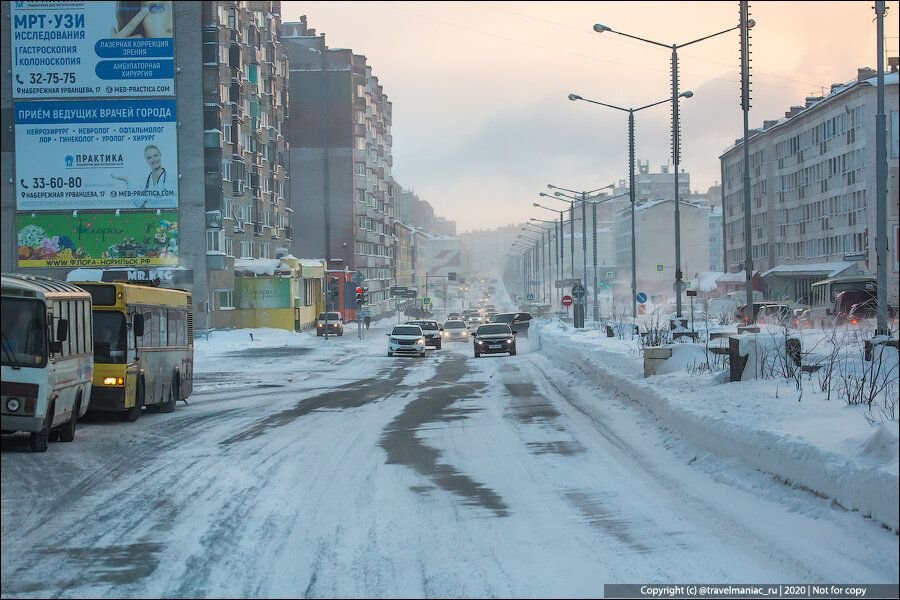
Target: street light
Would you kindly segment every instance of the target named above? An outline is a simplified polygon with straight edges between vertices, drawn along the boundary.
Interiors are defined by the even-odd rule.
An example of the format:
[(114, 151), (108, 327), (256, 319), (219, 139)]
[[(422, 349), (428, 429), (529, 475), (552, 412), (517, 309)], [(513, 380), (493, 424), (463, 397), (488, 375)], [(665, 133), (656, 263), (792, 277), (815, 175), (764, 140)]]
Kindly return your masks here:
[[(537, 258), (539, 267), (538, 271), (541, 277), (539, 290), (542, 301), (546, 299), (545, 290), (545, 286), (547, 282), (547, 269), (545, 265), (545, 256), (549, 261), (549, 251), (545, 250), (544, 234), (547, 233), (546, 229), (537, 226), (527, 222), (522, 226), (522, 231), (539, 234)], [(537, 231), (526, 228), (530, 226), (535, 227)], [(546, 243), (549, 244), (549, 235)]]
[[(583, 265), (582, 280), (583, 288), (587, 289), (586, 272), (587, 265), (586, 214), (586, 202), (589, 200), (587, 195), (609, 188), (615, 188), (614, 183), (592, 190), (580, 192), (547, 184), (549, 189), (561, 190), (554, 193), (554, 197), (560, 200), (570, 202), (570, 207), (574, 212), (574, 202), (580, 200), (582, 207), (582, 237)], [(573, 235), (572, 246), (572, 252), (574, 257), (574, 218), (573, 216), (572, 231)], [(562, 192), (568, 192), (581, 196), (577, 197), (568, 196)]]
[[(674, 167), (675, 199), (675, 249), (676, 269), (675, 278), (677, 316), (680, 320), (682, 313), (682, 304), (681, 293), (682, 283), (680, 233), (680, 218), (678, 176), (680, 160), (680, 144), (678, 75), (678, 62), (677, 53), (678, 49), (739, 29), (741, 24), (682, 44), (666, 44), (617, 31), (603, 24), (598, 23), (593, 26), (593, 30), (598, 33), (609, 32), (671, 50), (672, 122), (672, 151)], [(755, 24), (751, 19), (747, 24), (751, 27)]]
[[(540, 232), (541, 238), (541, 252), (542, 258), (541, 263), (541, 267), (544, 274), (544, 281), (546, 289), (542, 285), (541, 294), (543, 302), (549, 302), (551, 295), (548, 273), (552, 273), (552, 268), (550, 262), (550, 239), (552, 230), (555, 229), (555, 222), (551, 222), (554, 226), (549, 228), (542, 226), (536, 225), (530, 222), (526, 222), (524, 226), (536, 228), (531, 231)], [(545, 244), (544, 240), (544, 233), (547, 237)], [(544, 263), (544, 255), (546, 258), (546, 267)]]
[[(556, 236), (556, 240), (553, 245), (554, 249), (554, 253), (548, 256), (548, 266), (550, 263), (550, 258), (555, 253), (556, 265), (556, 275), (557, 281), (561, 281), (563, 277), (562, 272), (562, 262), (560, 254), (560, 246), (561, 242), (560, 231), (560, 225), (558, 221), (554, 220), (547, 220), (531, 217), (530, 221), (548, 224), (553, 226), (552, 230)], [(562, 291), (561, 287), (556, 287), (559, 291), (557, 295), (561, 301)], [(552, 298), (552, 293), (547, 296)], [(549, 230), (548, 232), (548, 243), (549, 241)], [(535, 203), (534, 206), (541, 206)]]
[[(563, 215), (565, 211), (551, 208), (535, 202), (533, 206), (545, 209), (559, 214), (559, 234), (558, 239), (559, 243), (560, 269), (561, 281), (564, 277), (564, 219)], [(574, 278), (574, 253), (572, 259), (572, 278)], [(538, 195), (552, 198), (553, 197), (543, 193)]]
[[(634, 113), (652, 107), (671, 101), (671, 99), (666, 99), (636, 108), (625, 108), (597, 101), (586, 99), (579, 95), (569, 93), (568, 97), (571, 102), (579, 100), (629, 113), (628, 114), (629, 177), (629, 193), (631, 208), (631, 236), (632, 280), (631, 292), (632, 300), (632, 317), (636, 319), (636, 297), (637, 293), (636, 282), (636, 252), (635, 229), (635, 183), (634, 179), (635, 171), (634, 128)], [(677, 97), (691, 98), (694, 94), (690, 91), (683, 91)], [(677, 172), (676, 174), (676, 224), (677, 220), (678, 211)], [(679, 246), (678, 229), (676, 225), (676, 246)], [(680, 265), (676, 265), (676, 270), (680, 270)], [(680, 303), (680, 290), (678, 295)]]

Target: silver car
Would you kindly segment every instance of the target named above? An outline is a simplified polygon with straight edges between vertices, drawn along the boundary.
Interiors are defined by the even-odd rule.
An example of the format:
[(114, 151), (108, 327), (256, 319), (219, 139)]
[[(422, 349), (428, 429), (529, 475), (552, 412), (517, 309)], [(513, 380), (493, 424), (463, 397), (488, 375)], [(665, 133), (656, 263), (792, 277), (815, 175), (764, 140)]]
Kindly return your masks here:
[(466, 322), (461, 320), (447, 320), (444, 325), (444, 329), (442, 334), (445, 341), (469, 341), (469, 333)]

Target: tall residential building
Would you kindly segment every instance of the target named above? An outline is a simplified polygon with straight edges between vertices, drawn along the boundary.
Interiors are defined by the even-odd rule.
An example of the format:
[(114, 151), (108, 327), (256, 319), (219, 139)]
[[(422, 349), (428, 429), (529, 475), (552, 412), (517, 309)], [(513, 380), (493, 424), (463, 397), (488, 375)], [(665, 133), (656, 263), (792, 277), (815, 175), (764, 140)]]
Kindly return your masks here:
[[(856, 79), (846, 84), (834, 84), (825, 97), (808, 97), (804, 106), (792, 106), (782, 119), (764, 121), (762, 129), (754, 130), (749, 141), (750, 162), (752, 255), (755, 270), (761, 271), (770, 296), (807, 301), (810, 284), (835, 273), (860, 271), (874, 275), (877, 262), (875, 244), (876, 219), (875, 202), (876, 179), (875, 156), (876, 72), (860, 68)], [(726, 271), (740, 271), (744, 267), (743, 140), (739, 140), (720, 156), (725, 181)], [(898, 73), (885, 75), (885, 92), (889, 126), (888, 167), (888, 299), (896, 304), (898, 284), (897, 244), (898, 204)]]
[[(5, 133), (0, 151), (2, 214), (0, 265), (3, 271), (19, 271), (64, 279), (78, 267), (74, 277), (160, 279), (162, 284), (192, 291), (197, 329), (233, 326), (235, 257), (275, 258), (292, 232), (284, 193), (286, 145), (282, 131), (287, 115), (287, 62), (278, 39), (280, 1), (173, 2), (154, 24), (159, 29), (107, 43), (109, 28), (129, 3), (99, 2), (67, 3), (67, 11), (84, 25), (85, 36), (62, 45), (22, 34), (32, 19), (51, 18), (53, 3), (3, 2), (0, 46), (2, 58), (0, 108)], [(32, 73), (43, 72), (27, 59), (36, 54), (57, 64), (79, 64), (75, 85), (24, 85)], [(42, 169), (41, 176), (72, 183), (65, 200), (26, 185), (36, 177), (35, 168)], [(62, 132), (53, 137), (34, 134), (46, 128)], [(45, 111), (62, 102), (70, 110)]]
[(720, 272), (724, 271), (723, 258), (723, 247), (722, 243), (723, 233), (723, 216), (721, 208), (717, 206), (710, 209), (709, 214), (709, 271), (716, 272)]
[(327, 48), (324, 34), (317, 35), (303, 16), (299, 21), (282, 24), (282, 39), (290, 59), (290, 123), (289, 130), (291, 179), (290, 194), (297, 217), (293, 246), (293, 254), (326, 257), (329, 268), (362, 272), (369, 290), (369, 309), (376, 314), (392, 310), (389, 291), (394, 273), (393, 225), (398, 189), (391, 176), (392, 159), (391, 104), (365, 56), (354, 54), (352, 50)]
[(202, 2), (203, 42), (203, 78), (204, 173), (206, 208), (206, 260), (209, 273), (209, 298), (210, 328), (234, 327), (235, 259), (273, 259), (288, 254), (293, 233), (290, 209), (285, 193), (288, 144), (285, 139), (288, 115), (288, 59), (279, 38), (280, 2), (208, 2)]
[[(637, 284), (638, 292), (644, 292), (653, 297), (654, 304), (674, 299), (675, 267), (675, 234), (673, 222), (674, 199), (643, 202), (635, 207), (635, 232)], [(681, 224), (681, 264), (684, 280), (689, 288), (698, 274), (706, 271), (709, 265), (709, 206), (684, 202), (680, 204)], [(630, 296), (631, 270), (631, 211), (629, 206), (616, 214), (616, 242), (618, 269), (618, 287), (621, 296)]]

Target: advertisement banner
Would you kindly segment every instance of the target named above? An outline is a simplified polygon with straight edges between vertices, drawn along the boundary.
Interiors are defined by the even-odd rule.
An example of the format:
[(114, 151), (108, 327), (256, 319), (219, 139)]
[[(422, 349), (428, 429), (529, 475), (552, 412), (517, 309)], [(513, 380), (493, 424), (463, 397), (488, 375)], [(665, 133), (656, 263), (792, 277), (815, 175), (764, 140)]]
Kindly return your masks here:
[(79, 209), (154, 208), (178, 208), (177, 140), (175, 100), (104, 100), (97, 101), (15, 102), (14, 109), (16, 149), (17, 209), (24, 211), (54, 211)]
[(82, 215), (37, 213), (31, 214), (16, 214), (18, 267), (82, 267), (178, 265), (178, 211), (153, 212), (87, 213)]
[(174, 96), (174, 51), (172, 2), (11, 1), (12, 89), (14, 98), (23, 99), (134, 96)]
[(234, 298), (236, 307), (240, 309), (268, 309), (291, 308), (291, 279), (280, 277), (235, 277)]

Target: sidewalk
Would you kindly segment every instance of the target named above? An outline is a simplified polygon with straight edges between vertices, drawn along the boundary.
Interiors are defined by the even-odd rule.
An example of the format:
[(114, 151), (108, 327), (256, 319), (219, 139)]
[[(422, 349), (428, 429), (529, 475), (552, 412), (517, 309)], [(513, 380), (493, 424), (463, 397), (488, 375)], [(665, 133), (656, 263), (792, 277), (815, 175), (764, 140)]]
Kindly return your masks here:
[[(802, 398), (793, 380), (777, 379), (729, 382), (727, 371), (715, 370), (709, 372), (699, 366), (702, 354), (695, 361), (681, 360), (667, 366), (669, 372), (644, 379), (642, 356), (638, 339), (607, 338), (601, 330), (575, 330), (555, 319), (532, 322), (530, 336), (541, 352), (556, 361), (573, 364), (591, 375), (595, 381), (622, 394), (650, 410), (662, 424), (696, 444), (714, 452), (735, 457), (791, 485), (797, 485), (833, 500), (848, 510), (855, 510), (897, 532), (900, 527), (900, 478), (898, 474), (898, 420), (871, 425), (865, 419), (864, 406), (851, 406), (833, 393), (830, 400), (817, 388), (815, 376), (804, 377)], [(897, 394), (897, 386), (887, 393)], [(889, 360), (896, 361), (896, 351)]]

